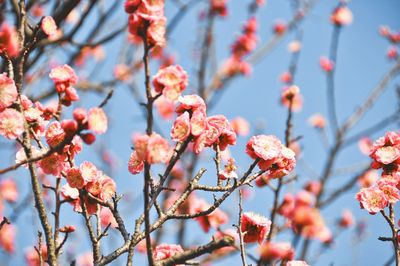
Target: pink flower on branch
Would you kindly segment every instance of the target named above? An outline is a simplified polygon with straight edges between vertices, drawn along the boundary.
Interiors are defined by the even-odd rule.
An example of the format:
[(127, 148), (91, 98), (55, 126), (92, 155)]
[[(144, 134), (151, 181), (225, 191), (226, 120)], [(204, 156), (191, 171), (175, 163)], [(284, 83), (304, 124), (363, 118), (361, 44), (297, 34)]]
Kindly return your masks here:
[(387, 198), (384, 192), (380, 190), (377, 186), (372, 186), (368, 188), (363, 188), (356, 194), (356, 198), (360, 203), (361, 208), (363, 208), (367, 210), (370, 214), (374, 214), (382, 210), (387, 206), (388, 202)]
[(15, 85), (14, 80), (10, 79), (5, 73), (1, 73), (3, 74), (0, 74), (0, 111), (4, 110), (4, 109), (9, 107), (16, 101), (17, 97), (17, 89)]
[(8, 108), (0, 112), (0, 135), (12, 140), (16, 139), (19, 136), (24, 132), (24, 119), (22, 114), (16, 110), (14, 109)]
[(270, 230), (271, 225), (271, 221), (265, 217), (251, 212), (246, 212), (242, 214), (241, 225), (241, 230), (244, 235), (243, 239), (245, 243), (257, 242), (261, 244), (266, 238)]

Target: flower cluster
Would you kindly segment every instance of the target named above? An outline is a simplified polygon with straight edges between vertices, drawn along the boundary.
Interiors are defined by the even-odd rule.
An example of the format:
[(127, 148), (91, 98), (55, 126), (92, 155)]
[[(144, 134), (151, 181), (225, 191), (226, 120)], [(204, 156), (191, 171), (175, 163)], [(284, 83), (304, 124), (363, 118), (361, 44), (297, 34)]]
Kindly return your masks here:
[(153, 78), (153, 84), (156, 92), (163, 94), (165, 98), (172, 102), (175, 102), (188, 85), (188, 78), (186, 73), (181, 66), (177, 65), (172, 65), (167, 67), (161, 68), (158, 72)]
[(252, 137), (248, 142), (246, 146), (246, 152), (251, 158), (259, 160), (258, 165), (262, 171), (263, 170), (268, 171), (268, 176), (271, 178), (280, 178), (290, 173), (294, 168), (296, 164), (295, 153), (291, 149), (284, 146), (277, 137), (270, 135), (258, 135)]
[(370, 214), (374, 214), (382, 210), (390, 204), (394, 204), (400, 200), (400, 134), (396, 132), (387, 132), (385, 136), (380, 138), (373, 143), (370, 152), (370, 156), (373, 160), (371, 167), (375, 169), (382, 169), (381, 179), (377, 178), (369, 172), (368, 175), (364, 175), (362, 182), (363, 188), (356, 194), (356, 198), (360, 203), (361, 208), (366, 209)]
[(255, 49), (257, 42), (256, 29), (257, 31), (257, 21), (255, 17), (250, 17), (244, 25), (242, 30), (242, 34), (236, 39), (231, 48), (231, 55), (229, 59), (225, 62), (222, 71), (224, 76), (228, 77), (233, 76), (237, 74), (242, 74), (246, 75), (251, 73), (251, 67), (243, 58)]
[(215, 147), (219, 146), (220, 151), (224, 151), (228, 145), (236, 145), (236, 134), (226, 117), (222, 115), (216, 115), (207, 117), (206, 112), (206, 107), (203, 99), (196, 95), (187, 95), (178, 99), (179, 104), (176, 109), (178, 116), (175, 121), (171, 131), (171, 138), (175, 141), (186, 141), (189, 137), (193, 144), (193, 149), (196, 154), (198, 154), (206, 147)]
[(152, 135), (140, 134), (135, 134), (133, 137), (133, 141), (135, 150), (131, 154), (130, 158), (128, 162), (128, 170), (133, 174), (138, 174), (143, 170), (144, 166), (144, 162), (151, 164), (163, 163), (167, 163), (170, 159), (171, 151), (168, 141), (158, 134), (154, 132)]
[(383, 175), (387, 175), (400, 176), (400, 133), (394, 132), (388, 132), (385, 136), (378, 139), (374, 142), (370, 152), (370, 156), (373, 160), (371, 167), (375, 169), (380, 169), (381, 167), (383, 171)]
[[(100, 134), (105, 132), (107, 128), (107, 118), (103, 110), (99, 108), (91, 108), (88, 114), (85, 109), (78, 109), (74, 110), (74, 120), (68, 119), (61, 121), (54, 121), (49, 124), (49, 120), (55, 115), (56, 109), (50, 106), (46, 107), (37, 102), (34, 105), (27, 97), (23, 97), (22, 105), (24, 109), (25, 118), (33, 132), (38, 136), (43, 136), (50, 148), (54, 150), (50, 155), (37, 162), (38, 165), (45, 174), (50, 174), (60, 178), (62, 172), (68, 169), (68, 160), (73, 160), (75, 155), (82, 151), (82, 140), (89, 145), (95, 141), (95, 135), (92, 133), (84, 133), (83, 130), (90, 130), (96, 133)], [(4, 119), (0, 119), (0, 133), (11, 138), (15, 138), (24, 131), (23, 123), (24, 123), (22, 115), (14, 109), (8, 108), (0, 114)], [(21, 148), (16, 156), (16, 161), (20, 162), (26, 159), (24, 150)], [(39, 151), (33, 149), (33, 156), (39, 155)]]
[(388, 59), (392, 59), (395, 60), (397, 59), (399, 54), (398, 50), (398, 46), (400, 43), (400, 31), (394, 32), (388, 27), (386, 26), (381, 26), (379, 30), (380, 34), (390, 42), (391, 46), (388, 47), (387, 51), (387, 55)]
[(71, 86), (77, 83), (78, 78), (74, 70), (70, 66), (65, 64), (54, 68), (50, 72), (49, 77), (53, 80), (57, 92), (60, 96), (62, 105), (63, 104), (66, 106), (70, 106), (71, 102), (78, 101), (79, 97), (75, 88)]
[(289, 193), (285, 195), (283, 201), (278, 209), (278, 213), (288, 219), (289, 224), (295, 232), (301, 235), (306, 238), (314, 238), (318, 239), (323, 242), (330, 242), (332, 238), (331, 232), (327, 227), (318, 209), (314, 207), (315, 198), (315, 194), (310, 193), (307, 191), (301, 191), (295, 196)]
[(129, 15), (128, 23), (129, 31), (133, 36), (136, 40), (140, 40), (141, 38), (145, 38), (150, 46), (165, 46), (165, 35), (166, 19), (164, 15), (164, 0), (125, 0), (125, 10)]
[[(82, 212), (82, 205), (80, 195), (80, 190), (84, 189), (91, 196), (97, 198), (105, 203), (112, 198), (116, 190), (116, 184), (112, 179), (101, 171), (97, 169), (95, 165), (89, 162), (84, 162), (78, 167), (72, 167), (66, 170), (66, 175), (67, 183), (62, 188), (62, 194), (66, 199), (70, 200), (70, 202), (74, 207), (74, 211)], [(83, 199), (87, 210), (90, 215), (96, 212), (98, 207), (97, 203), (87, 195), (83, 195)]]
[(155, 260), (155, 261), (159, 261), (170, 258), (171, 257), (177, 254), (184, 252), (184, 251), (180, 245), (170, 244), (161, 244), (157, 246), (156, 247), (153, 252), (153, 256)]

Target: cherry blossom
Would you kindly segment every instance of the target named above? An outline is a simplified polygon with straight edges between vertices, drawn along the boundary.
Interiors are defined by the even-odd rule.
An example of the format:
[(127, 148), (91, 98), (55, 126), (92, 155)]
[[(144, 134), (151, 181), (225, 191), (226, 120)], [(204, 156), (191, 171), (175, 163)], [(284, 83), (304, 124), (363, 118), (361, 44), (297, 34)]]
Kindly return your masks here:
[(153, 252), (153, 256), (156, 261), (160, 261), (171, 257), (184, 251), (180, 245), (170, 244), (161, 244), (157, 246), (156, 247)]
[(0, 135), (12, 140), (15, 139), (19, 136), (24, 132), (24, 119), (22, 114), (16, 110), (14, 109), (8, 108), (1, 112), (0, 113)]
[(250, 212), (246, 212), (242, 214), (241, 225), (241, 230), (244, 234), (244, 242), (249, 243), (255, 242), (262, 243), (265, 239), (270, 231), (271, 221), (264, 217), (260, 215)]
[(54, 20), (51, 16), (47, 16), (43, 18), (41, 24), (41, 28), (45, 34), (49, 36), (53, 36), (53, 35), (57, 34), (57, 26)]
[(9, 107), (16, 101), (17, 97), (17, 89), (13, 80), (8, 77), (5, 73), (1, 73), (3, 74), (0, 74), (0, 111), (4, 110), (4, 109)]

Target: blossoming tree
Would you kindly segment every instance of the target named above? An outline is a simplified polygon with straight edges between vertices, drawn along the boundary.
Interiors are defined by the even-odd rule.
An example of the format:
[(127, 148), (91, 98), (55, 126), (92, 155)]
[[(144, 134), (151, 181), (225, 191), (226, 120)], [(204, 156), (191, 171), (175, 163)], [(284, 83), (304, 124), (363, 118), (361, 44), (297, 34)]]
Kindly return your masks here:
[[(209, 265), (282, 265), (293, 266), (317, 264), (325, 253), (333, 254), (336, 243), (342, 243), (338, 233), (347, 231), (356, 222), (352, 212), (341, 206), (342, 215), (338, 215), (336, 201), (352, 192), (345, 200), (357, 204), (375, 219), (382, 216), (387, 228), (380, 228), (378, 241), (391, 242), (392, 255), (380, 259), (381, 263), (400, 265), (400, 220), (396, 220), (396, 205), (400, 198), (400, 133), (391, 127), (399, 120), (399, 107), (388, 108), (363, 130), (356, 127), (400, 72), (397, 47), (400, 42), (400, 34), (385, 26), (378, 29), (382, 38), (391, 44), (387, 52), (389, 70), (363, 101), (355, 102), (357, 108), (342, 118), (337, 109), (341, 102), (336, 100), (339, 40), (354, 18), (347, 1), (337, 1), (327, 20), (332, 30), (329, 56), (320, 56), (319, 65), (326, 80), (327, 116), (315, 112), (307, 121), (320, 136), (323, 147), (319, 160), (309, 163), (303, 151), (305, 135), (298, 133), (296, 115), (303, 107), (303, 90), (296, 84), (304, 33), (308, 30), (303, 24), (319, 1), (291, 0), (291, 17), (286, 21), (276, 20), (269, 41), (260, 42), (259, 30), (265, 23), (257, 18), (268, 7), (263, 0), (234, 1), (220, 0), (129, 0), (103, 1), (99, 0), (37, 1), (1, 1), (0, 52), (3, 72), (0, 76), (0, 133), (1, 137), (0, 190), (0, 246), (13, 265), (24, 263), (31, 265)], [(280, 111), (278, 131), (258, 127), (242, 117), (230, 118), (242, 102), (231, 103), (225, 114), (214, 113), (230, 84), (251, 73), (256, 64), (286, 38), (293, 38), (288, 45), (290, 63), (278, 78), (284, 84), (280, 96)], [(196, 12), (200, 31), (194, 35), (196, 55), (192, 68), (186, 67), (171, 53), (172, 31), (185, 36), (190, 34), (179, 29), (187, 12)], [(243, 8), (246, 18), (224, 57), (216, 56), (218, 40), (226, 33), (215, 30), (230, 14), (230, 8)], [(365, 157), (364, 164), (347, 161), (343, 168), (337, 167), (340, 152), (357, 143)], [(364, 222), (357, 219), (357, 239), (362, 241), (365, 231)], [(125, 151), (113, 149), (112, 140), (122, 141)], [(261, 113), (265, 106), (253, 106), (254, 113)], [(240, 100), (245, 101), (247, 91), (241, 93)], [(23, 252), (24, 262), (15, 258)], [(170, 16), (172, 5), (178, 12)], [(251, 204), (255, 198), (259, 205)], [(22, 221), (18, 217), (31, 217)]]

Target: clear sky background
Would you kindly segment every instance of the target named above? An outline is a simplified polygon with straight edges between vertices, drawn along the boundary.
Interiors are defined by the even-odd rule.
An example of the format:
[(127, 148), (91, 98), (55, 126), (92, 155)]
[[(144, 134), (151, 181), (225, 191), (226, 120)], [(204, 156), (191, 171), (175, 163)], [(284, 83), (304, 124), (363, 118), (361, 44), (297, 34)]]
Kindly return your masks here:
[[(370, 91), (393, 64), (386, 59), (386, 51), (389, 45), (378, 33), (379, 25), (386, 25), (395, 30), (400, 28), (400, 0), (353, 0), (348, 4), (354, 15), (353, 23), (343, 29), (339, 45), (336, 78), (336, 90), (338, 117), (341, 123), (365, 99)], [(294, 115), (294, 134), (303, 136), (300, 143), (303, 148), (302, 157), (317, 173), (321, 172), (327, 153), (316, 131), (307, 125), (307, 119), (316, 112), (327, 114), (325, 76), (319, 66), (319, 57), (328, 55), (332, 28), (328, 17), (338, 1), (324, 0), (319, 2), (301, 25), (303, 32), (303, 44), (295, 83), (300, 87), (304, 100), (303, 110)], [(280, 74), (288, 68), (290, 57), (286, 46), (295, 36), (289, 33), (281, 44), (254, 68), (251, 77), (240, 77), (230, 84), (215, 108), (208, 110), (208, 115), (223, 114), (231, 119), (241, 115), (251, 123), (253, 134), (258, 127), (258, 133), (273, 134), (283, 139), (286, 115), (286, 110), (278, 104), (282, 85), (278, 79)], [(135, 217), (142, 211), (142, 175), (133, 176), (127, 172), (127, 163), (131, 150), (131, 135), (135, 132), (144, 132), (146, 126), (139, 108), (126, 86), (120, 84), (105, 109), (110, 119), (110, 131), (99, 138), (99, 142), (92, 147), (85, 147), (85, 151), (77, 157), (77, 162), (91, 160), (100, 165), (99, 147), (104, 144), (118, 161), (119, 167), (111, 173), (117, 183), (117, 191), (126, 195), (126, 201), (120, 205), (128, 228), (132, 232)], [(335, 221), (344, 209), (350, 209), (358, 219), (367, 222), (368, 237), (355, 245), (355, 232), (354, 227), (336, 237), (332, 249), (323, 254), (316, 265), (382, 265), (393, 254), (391, 245), (377, 240), (378, 236), (388, 236), (389, 230), (381, 215), (372, 216), (360, 208), (354, 197), (359, 187), (355, 187), (322, 212), (327, 223), (333, 231)], [(195, 89), (198, 64), (196, 44), (200, 31), (198, 16), (204, 5), (200, 3), (184, 16), (183, 20), (174, 31), (168, 43), (168, 50), (176, 56), (176, 61), (189, 73), (190, 85), (185, 94), (192, 93)], [(216, 55), (219, 65), (229, 54), (229, 49), (247, 16), (247, 0), (229, 0), (229, 15), (215, 22)], [(36, 212), (31, 208), (21, 215), (18, 221), (17, 252), (12, 258), (4, 254), (0, 265), (23, 265), (23, 250), (36, 242), (38, 223)], [(257, 12), (259, 44), (263, 44), (272, 36), (271, 26), (278, 18), (287, 21), (291, 18), (290, 0), (271, 0)], [(389, 87), (374, 107), (350, 134), (354, 134), (392, 113), (397, 105), (395, 91), (396, 79)], [(84, 69), (76, 71), (82, 75), (90, 73), (96, 68), (90, 81), (111, 80), (113, 66), (117, 63), (118, 51), (121, 47), (121, 38), (105, 46), (107, 58), (100, 67), (89, 61)], [(255, 194), (244, 202), (244, 211), (254, 211), (267, 216), (272, 205), (272, 192), (267, 188), (254, 188)], [(335, 168), (370, 162), (368, 158), (359, 152), (356, 144), (341, 152)], [(80, 229), (72, 235), (68, 249), (72, 254), (91, 250), (86, 231)], [(251, 161), (243, 150), (249, 137), (239, 137), (238, 144), (231, 150), (241, 172), (245, 171)], [(211, 235), (205, 235), (196, 222), (189, 222), (188, 244), (204, 244), (210, 240)], [(71, 206), (64, 205), (62, 213), (64, 224), (84, 225), (82, 217), (72, 211)], [(316, 177), (310, 176), (299, 164), (298, 168), (299, 179), (295, 185), (285, 187), (284, 192), (296, 192), (308, 181)], [(215, 179), (213, 163), (209, 153), (205, 153), (197, 166), (209, 168), (203, 182), (210, 182)], [(232, 214), (233, 219), (222, 228), (228, 228), (237, 221), (237, 197), (221, 205), (222, 209)], [(28, 178), (24, 169), (9, 174), (23, 187), (20, 195), (25, 195)], [(103, 97), (90, 93), (81, 93), (82, 105), (88, 107), (98, 104)], [(106, 251), (121, 244), (120, 235), (112, 231), (105, 245)], [(13, 159), (2, 140), (1, 166), (9, 164)], [(172, 221), (166, 224), (168, 230), (163, 242), (174, 243), (173, 233), (177, 227)], [(128, 19), (122, 8), (109, 26), (121, 25)], [(346, 182), (353, 175), (343, 175), (331, 181), (327, 189), (335, 188), (337, 184)], [(239, 256), (233, 256), (214, 265), (240, 265)], [(167, 0), (166, 16), (169, 20), (178, 10)], [(169, 134), (171, 122), (164, 122), (157, 118), (165, 136)], [(138, 254), (133, 258), (137, 265), (145, 265), (145, 256)], [(136, 83), (144, 93), (142, 73), (135, 75)], [(57, 55), (53, 59), (59, 63), (65, 63), (68, 57)], [(310, 253), (311, 258), (320, 247), (315, 240)], [(290, 234), (282, 234), (277, 241), (291, 241)], [(249, 246), (250, 253), (257, 255), (256, 247)], [(372, 135), (374, 139), (384, 134), (383, 130)], [(125, 265), (124, 257), (113, 265)], [(154, 75), (157, 70), (157, 64), (153, 64), (151, 70)], [(397, 130), (399, 125), (390, 125), (388, 129)], [(39, 83), (37, 91), (43, 87)]]

